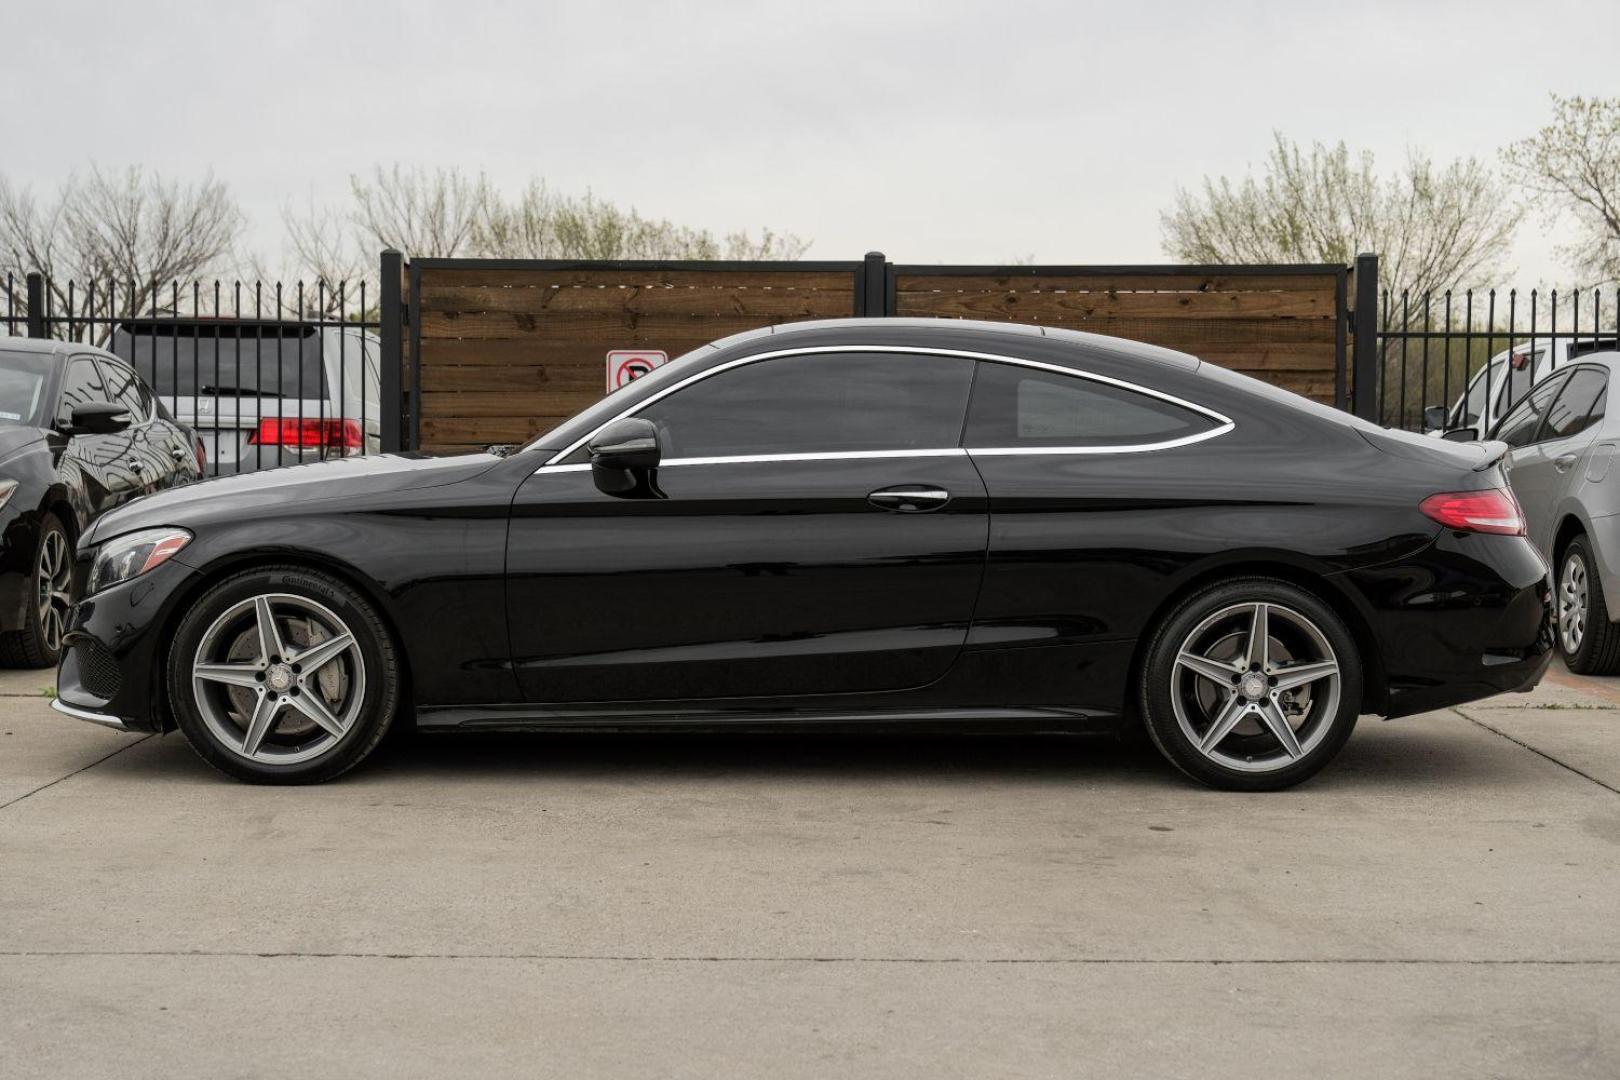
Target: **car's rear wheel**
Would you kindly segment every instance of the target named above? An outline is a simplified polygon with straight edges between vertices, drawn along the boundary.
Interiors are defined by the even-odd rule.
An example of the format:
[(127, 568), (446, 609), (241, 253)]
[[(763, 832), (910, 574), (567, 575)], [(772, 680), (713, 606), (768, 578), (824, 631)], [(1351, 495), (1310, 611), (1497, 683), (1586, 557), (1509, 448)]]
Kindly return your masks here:
[(385, 626), (370, 603), (348, 585), (324, 573), (295, 567), (273, 567), (240, 573), (211, 588), (192, 605), (179, 624), (168, 661), (168, 689), (178, 725), (199, 754), (212, 765), (237, 778), (255, 783), (314, 783), (340, 776), (368, 756), (386, 734), (398, 707), (399, 663)]
[(1571, 541), (1561, 555), (1558, 576), (1558, 640), (1560, 652), (1569, 668), (1579, 674), (1609, 675), (1620, 673), (1620, 628), (1611, 622), (1599, 579), (1595, 573), (1596, 562), (1588, 539), (1579, 535)]
[(1258, 577), (1229, 580), (1196, 592), (1177, 605), (1157, 626), (1141, 669), (1140, 703), (1146, 730), (1165, 757), (1188, 775), (1214, 787), (1247, 791), (1278, 790), (1310, 778), (1338, 753), (1355, 725), (1362, 697), (1362, 664), (1352, 634), (1330, 607), (1306, 590), (1285, 581)]
[(59, 661), (68, 616), (74, 602), (72, 594), (73, 550), (65, 528), (55, 515), (45, 511), (41, 520), (28, 596), (29, 601), (22, 628), (0, 634), (0, 661), (9, 666), (46, 667), (55, 665)]

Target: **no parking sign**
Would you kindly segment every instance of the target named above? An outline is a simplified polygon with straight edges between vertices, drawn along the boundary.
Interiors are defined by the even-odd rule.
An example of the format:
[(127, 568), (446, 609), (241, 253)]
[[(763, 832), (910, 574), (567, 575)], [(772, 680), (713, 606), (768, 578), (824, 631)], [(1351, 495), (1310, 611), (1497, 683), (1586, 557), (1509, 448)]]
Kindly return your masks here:
[(612, 350), (607, 353), (606, 374), (606, 389), (610, 393), (649, 373), (669, 360), (667, 353), (659, 350)]

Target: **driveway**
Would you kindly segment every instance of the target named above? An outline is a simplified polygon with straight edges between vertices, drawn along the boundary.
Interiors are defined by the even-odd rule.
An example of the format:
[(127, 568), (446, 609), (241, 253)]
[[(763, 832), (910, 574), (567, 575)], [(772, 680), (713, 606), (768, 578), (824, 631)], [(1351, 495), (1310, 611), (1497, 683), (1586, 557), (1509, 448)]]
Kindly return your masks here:
[(1061, 737), (432, 736), (402, 742), (350, 779), (314, 789), (251, 788), (218, 778), (177, 737), (125, 737), (49, 713), (38, 674), (0, 673), (0, 1074), (23, 1076), (714, 1076), (1609, 1077), (1620, 1067), (1620, 680), (1580, 680), (1558, 669), (1536, 693), (1389, 723), (1365, 719), (1339, 760), (1303, 789), (1257, 797), (1193, 788), (1144, 749)]

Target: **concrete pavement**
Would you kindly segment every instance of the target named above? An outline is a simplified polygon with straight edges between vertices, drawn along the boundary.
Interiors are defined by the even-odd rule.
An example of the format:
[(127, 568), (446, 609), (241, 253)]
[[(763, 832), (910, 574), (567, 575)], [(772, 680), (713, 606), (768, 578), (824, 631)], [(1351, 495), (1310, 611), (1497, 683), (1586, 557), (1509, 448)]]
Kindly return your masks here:
[(1614, 1076), (1620, 1069), (1620, 690), (1558, 671), (1537, 693), (1386, 724), (1365, 719), (1338, 762), (1303, 789), (1249, 797), (1195, 789), (1146, 751), (1065, 738), (636, 736), (430, 737), (403, 743), (346, 781), (313, 789), (255, 789), (219, 779), (175, 736), (138, 740), (50, 714), (37, 676), (0, 674), (0, 1074), (69, 1076), (502, 1075), (625, 1076)]

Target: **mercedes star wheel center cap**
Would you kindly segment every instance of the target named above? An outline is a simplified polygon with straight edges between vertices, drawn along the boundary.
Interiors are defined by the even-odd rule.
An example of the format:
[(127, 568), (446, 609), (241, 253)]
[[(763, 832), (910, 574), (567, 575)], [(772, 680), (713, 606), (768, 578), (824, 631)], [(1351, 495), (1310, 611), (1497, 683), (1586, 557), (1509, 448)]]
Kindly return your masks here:
[(283, 693), (290, 689), (294, 681), (294, 676), (290, 667), (285, 664), (275, 664), (269, 668), (266, 674), (266, 685), (272, 692)]
[(1264, 696), (1267, 686), (1267, 681), (1265, 677), (1257, 673), (1251, 673), (1243, 678), (1240, 687), (1241, 693), (1250, 700), (1259, 700)]

